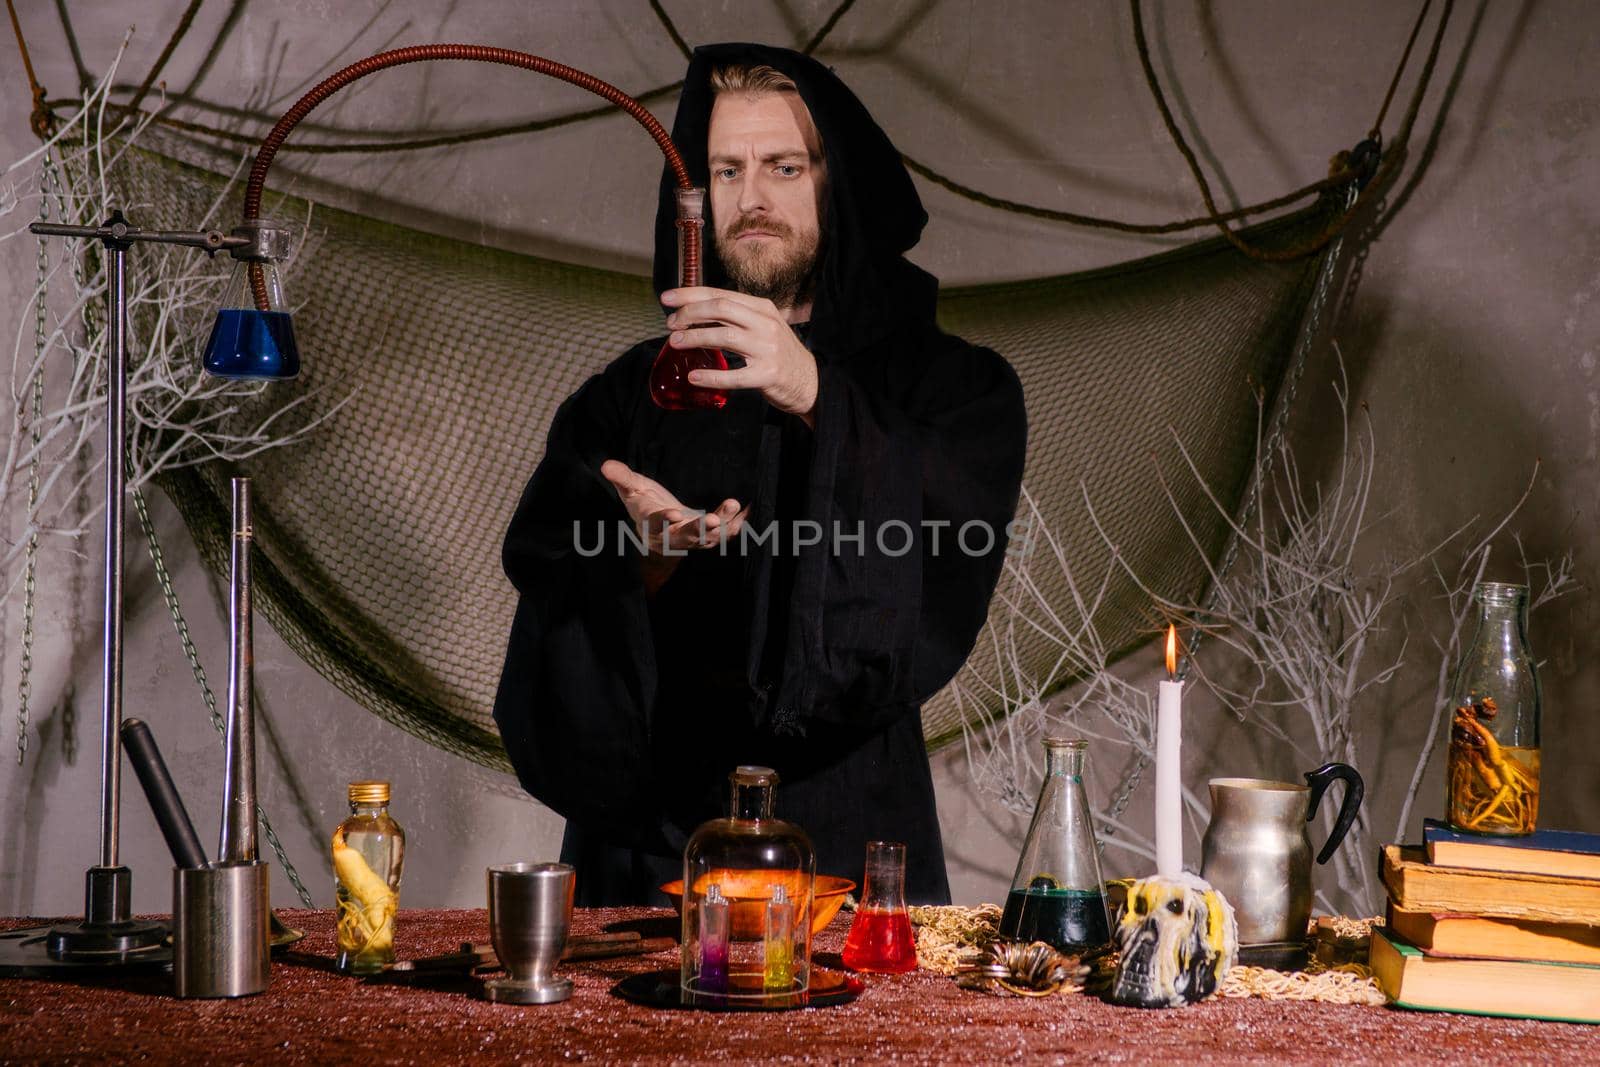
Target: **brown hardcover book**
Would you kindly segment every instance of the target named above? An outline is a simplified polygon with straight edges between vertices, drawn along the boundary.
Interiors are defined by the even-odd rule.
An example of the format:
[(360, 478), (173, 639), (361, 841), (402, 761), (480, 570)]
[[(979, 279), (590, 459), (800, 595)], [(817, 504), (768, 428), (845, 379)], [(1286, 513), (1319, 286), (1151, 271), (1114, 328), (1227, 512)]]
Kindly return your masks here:
[(1577, 923), (1563, 923), (1408, 910), (1390, 903), (1387, 926), (1398, 936), (1431, 956), (1465, 957), (1576, 963), (1600, 965), (1600, 927)]
[(1426, 956), (1416, 948), (1374, 930), (1368, 962), (1381, 989), (1398, 1006), (1408, 1008), (1590, 1023), (1600, 1022), (1600, 968), (1568, 963), (1439, 958)]
[(1421, 847), (1386, 845), (1381, 849), (1381, 877), (1392, 901), (1407, 910), (1569, 923), (1600, 923), (1600, 880), (1430, 866)]

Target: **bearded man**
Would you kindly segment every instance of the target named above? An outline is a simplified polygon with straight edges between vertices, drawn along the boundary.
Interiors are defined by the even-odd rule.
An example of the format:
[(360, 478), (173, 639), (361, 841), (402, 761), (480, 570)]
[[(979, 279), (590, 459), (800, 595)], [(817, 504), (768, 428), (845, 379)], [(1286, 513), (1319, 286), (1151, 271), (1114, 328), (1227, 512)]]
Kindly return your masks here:
[[(827, 68), (797, 52), (746, 44), (700, 47), (691, 59), (672, 134), (693, 176), (708, 184), (712, 231), (703, 287), (677, 288), (676, 182), (664, 173), (656, 229), (655, 280), (675, 348), (719, 348), (736, 358), (730, 370), (692, 370), (690, 385), (729, 393), (725, 408), (667, 411), (653, 403), (646, 383), (663, 339), (642, 342), (587, 382), (561, 406), (506, 537), (503, 563), (520, 596), (494, 716), (523, 787), (568, 819), (561, 858), (577, 868), (577, 903), (587, 906), (664, 902), (655, 887), (682, 875), (682, 848), (698, 823), (726, 813), (729, 773), (739, 764), (769, 765), (780, 774), (776, 814), (805, 828), (817, 849), (817, 872), (859, 879), (867, 840), (908, 842), (906, 893), (911, 902), (948, 903), (949, 890), (919, 707), (961, 668), (985, 619), (1017, 503), (1027, 422), (1018, 378), (1001, 356), (940, 332), (934, 321), (937, 281), (904, 259), (928, 220), (898, 153), (855, 96)], [(604, 540), (621, 523), (637, 538)]]

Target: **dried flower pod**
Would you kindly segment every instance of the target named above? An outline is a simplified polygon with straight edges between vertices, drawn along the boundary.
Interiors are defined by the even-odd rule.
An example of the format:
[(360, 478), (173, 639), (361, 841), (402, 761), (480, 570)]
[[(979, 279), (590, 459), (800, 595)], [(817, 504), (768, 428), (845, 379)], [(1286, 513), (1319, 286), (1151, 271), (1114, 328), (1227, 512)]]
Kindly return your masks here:
[(981, 951), (966, 956), (957, 971), (958, 985), (990, 993), (1003, 991), (1022, 996), (1042, 997), (1062, 992), (1079, 992), (1091, 969), (1081, 956), (1063, 954), (1044, 942), (1023, 943), (1001, 939), (992, 942)]

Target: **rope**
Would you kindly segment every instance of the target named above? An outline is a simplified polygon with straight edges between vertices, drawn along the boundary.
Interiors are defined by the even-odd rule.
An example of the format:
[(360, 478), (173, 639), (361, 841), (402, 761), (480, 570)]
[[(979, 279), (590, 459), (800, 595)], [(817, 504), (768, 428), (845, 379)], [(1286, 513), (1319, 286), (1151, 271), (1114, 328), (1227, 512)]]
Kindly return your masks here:
[(1368, 137), (1376, 140), (1380, 136), (1382, 124), (1418, 36), (1431, 4), (1431, 0), (1424, 0), (1398, 65), (1392, 78)]
[(911, 157), (902, 155), (902, 160), (910, 170), (945, 189), (982, 205), (1019, 214), (1055, 221), (1132, 233), (1165, 234), (1212, 225), (1219, 220), (1233, 220), (1283, 207), (1312, 194), (1318, 194), (1347, 184), (1357, 177), (1357, 171), (1347, 166), (1332, 167), (1330, 176), (1279, 197), (1219, 214), (1209, 214), (1167, 223), (1137, 223), (1058, 210), (992, 196), (954, 181)]
[[(1140, 0), (1130, 0), (1136, 47), (1144, 74), (1166, 128), (1193, 176), (1215, 227), (1238, 250), (1254, 259), (1265, 261), (1282, 261), (1301, 257), (1320, 249), (1348, 224), (1356, 209), (1354, 202), (1337, 216), (1318, 234), (1285, 249), (1269, 250), (1258, 248), (1246, 242), (1221, 219), (1210, 186), (1195, 154), (1177, 125), (1154, 70), (1144, 30)], [(1432, 72), (1453, 5), (1453, 0), (1447, 0), (1424, 71), (1413, 96), (1397, 147), (1404, 147)], [(1409, 43), (1373, 127), (1379, 126), (1410, 54)], [(1385, 155), (1378, 170), (1385, 181), (1391, 176), (1400, 154), (1392, 151)], [(1426, 0), (1411, 34), (1414, 40), (1432, 0)]]
[(1408, 141), (1420, 109), (1421, 102), (1432, 76), (1441, 48), (1443, 37), (1453, 12), (1456, 0), (1445, 0), (1440, 20), (1430, 50), (1399, 132), (1395, 140), (1395, 150), (1403, 149)]
[(137, 109), (142, 102), (178, 44), (189, 28), (203, 0), (191, 0), (174, 31), (146, 77), (127, 106), (130, 110)]
[[(802, 53), (809, 56), (822, 44), (845, 14), (854, 6), (856, 0), (842, 0), (807, 43), (801, 49)], [(692, 48), (686, 41), (658, 0), (649, 0), (651, 8), (677, 48), (686, 60), (692, 58)]]
[[(400, 141), (351, 141), (335, 143), (298, 143), (281, 145), (279, 152), (313, 154), (380, 153), (446, 147), (521, 133), (538, 132), (612, 114), (616, 111), (610, 104), (523, 123)], [(182, 131), (232, 143), (256, 145), (261, 139), (254, 135), (219, 129), (148, 112), (139, 112), (145, 120)], [(678, 91), (684, 83), (680, 80), (633, 95), (634, 99), (642, 103)], [(69, 99), (48, 101), (51, 106), (70, 106), (81, 102)], [(126, 111), (125, 105), (109, 104), (108, 109)]]
[(1270, 261), (1293, 259), (1320, 248), (1327, 240), (1319, 235), (1286, 249), (1269, 251), (1257, 248), (1244, 241), (1220, 218), (1209, 183), (1193, 151), (1176, 123), (1154, 70), (1144, 30), (1140, 0), (1130, 0), (1136, 48), (1146, 79), (1166, 129), (1189, 168), (1197, 184), (1206, 208), (1216, 228), (1237, 249), (1252, 258)]
[[(1359, 169), (1349, 166), (1345, 154), (1335, 157), (1328, 176), (1278, 197), (1219, 213), (1213, 201), (1207, 214), (1165, 223), (1141, 223), (1065, 211), (989, 195), (957, 181), (910, 156), (902, 156), (905, 165), (916, 174), (954, 194), (993, 209), (1051, 221), (1129, 233), (1159, 235), (1187, 231), (1272, 211), (1343, 185), (1359, 177)], [(285, 144), (279, 150), (307, 154), (380, 153), (454, 146), (519, 134), (543, 131), (611, 114), (612, 108), (602, 106), (539, 120), (430, 137), (390, 141), (357, 141)], [(248, 144), (257, 142), (253, 136), (146, 113), (150, 120), (175, 129), (233, 143)], [(1425, 1), (1374, 123), (1374, 134), (1381, 127), (1432, 0)], [(802, 50), (811, 55), (855, 4), (856, 0), (842, 0)], [(1345, 222), (1336, 218), (1326, 233), (1316, 235), (1304, 245), (1274, 253), (1276, 258), (1294, 258), (1318, 250)], [(650, 0), (652, 10), (680, 52), (687, 56), (692, 50), (658, 0)], [(682, 88), (681, 79), (632, 96), (641, 103), (668, 95)], [(1165, 110), (1164, 96), (1147, 63), (1145, 73), (1160, 106)], [(78, 105), (81, 100), (65, 99), (42, 101), (46, 108)], [(1135, 0), (1136, 36), (1143, 37)], [(179, 32), (168, 43), (167, 54), (175, 45)], [(131, 105), (112, 105), (114, 109), (131, 110)], [(1240, 243), (1236, 236), (1229, 235), (1237, 247)]]
[(6, 0), (9, 15), (15, 38), (17, 42), (30, 88), (32, 100), (32, 110), (30, 114), (30, 130), (42, 140), (47, 140), (53, 131), (54, 115), (46, 105), (46, 93), (37, 79), (13, 0)]
[[(1330, 176), (1281, 196), (1212, 216), (1206, 215), (1165, 223), (1139, 223), (1069, 212), (993, 196), (957, 182), (910, 156), (901, 155), (909, 170), (961, 197), (991, 208), (1058, 222), (1144, 234), (1169, 234), (1212, 225), (1217, 218), (1230, 221), (1282, 208), (1302, 199), (1346, 184), (1357, 177), (1357, 169), (1346, 166), (1332, 166)], [(614, 113), (612, 106), (602, 106), (523, 123), (407, 140), (285, 143), (279, 153), (326, 154), (368, 153), (372, 154), (454, 146), (516, 134), (540, 132)], [(178, 130), (236, 144), (258, 144), (257, 137), (142, 111), (143, 119)], [(632, 95), (641, 103), (663, 97), (682, 88), (681, 80)], [(71, 106), (79, 101), (64, 99), (47, 101), (51, 107)], [(122, 109), (125, 105), (111, 104), (110, 109)]]
[[(539, 132), (609, 115), (614, 111), (609, 105), (566, 113), (549, 118), (430, 137), (388, 141), (345, 141), (337, 143), (300, 143), (282, 145), (279, 151), (311, 154), (379, 153), (446, 147), (526, 133)], [(142, 111), (141, 118), (175, 129), (233, 143), (255, 145), (259, 140), (255, 136), (211, 127)], [(843, 0), (802, 50), (808, 55), (821, 45), (841, 18), (854, 6), (855, 0)], [(657, 0), (652, 0), (652, 8), (684, 55), (690, 55), (690, 48)], [(641, 103), (677, 92), (684, 85), (681, 79), (630, 96)], [(47, 108), (79, 106), (83, 101), (71, 98), (45, 101)], [(111, 109), (130, 110), (132, 105), (110, 104)], [(168, 42), (167, 51), (175, 47), (180, 31)]]
[(658, 0), (649, 0), (650, 6), (673, 42), (685, 59), (690, 59), (692, 55), (692, 48), (687, 43), (678, 30), (675, 25)]
[(843, 0), (841, 2), (808, 43), (802, 49), (803, 54), (810, 56), (819, 47), (841, 19), (855, 5), (855, 0)]

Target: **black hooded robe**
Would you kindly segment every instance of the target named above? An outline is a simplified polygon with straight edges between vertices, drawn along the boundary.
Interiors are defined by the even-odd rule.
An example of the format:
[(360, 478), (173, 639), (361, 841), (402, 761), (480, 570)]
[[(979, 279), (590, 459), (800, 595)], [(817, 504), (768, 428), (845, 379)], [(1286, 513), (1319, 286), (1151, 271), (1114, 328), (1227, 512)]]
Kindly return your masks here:
[[(947, 903), (949, 890), (919, 710), (962, 666), (982, 626), (1002, 564), (1023, 470), (1027, 420), (1019, 380), (1001, 356), (940, 332), (934, 321), (937, 281), (905, 260), (927, 218), (896, 150), (856, 97), (821, 63), (788, 50), (733, 43), (694, 51), (672, 133), (696, 182), (706, 182), (711, 68), (728, 63), (769, 64), (794, 79), (822, 138), (829, 182), (812, 320), (797, 330), (819, 363), (814, 432), (752, 391), (737, 391), (722, 411), (664, 412), (647, 396), (646, 377), (663, 338), (642, 342), (586, 383), (557, 411), (542, 459), (519, 503), (504, 545), (504, 569), (520, 593), (494, 715), (523, 787), (569, 820), (561, 856), (578, 868), (578, 904), (664, 903), (655, 886), (681, 876), (682, 847), (699, 822), (727, 813), (728, 775), (737, 764), (768, 764), (780, 773), (775, 814), (805, 828), (817, 850), (817, 872), (860, 879), (867, 840), (907, 841), (907, 899), (914, 903)], [(711, 508), (730, 496), (749, 506), (748, 531), (778, 530), (775, 539), (689, 553), (653, 598), (645, 596), (636, 548), (621, 541), (627, 513), (598, 468), (609, 457), (655, 479), (690, 507)], [(656, 230), (655, 282), (658, 292), (678, 284), (671, 172), (663, 176)], [(705, 284), (728, 287), (707, 228)]]

